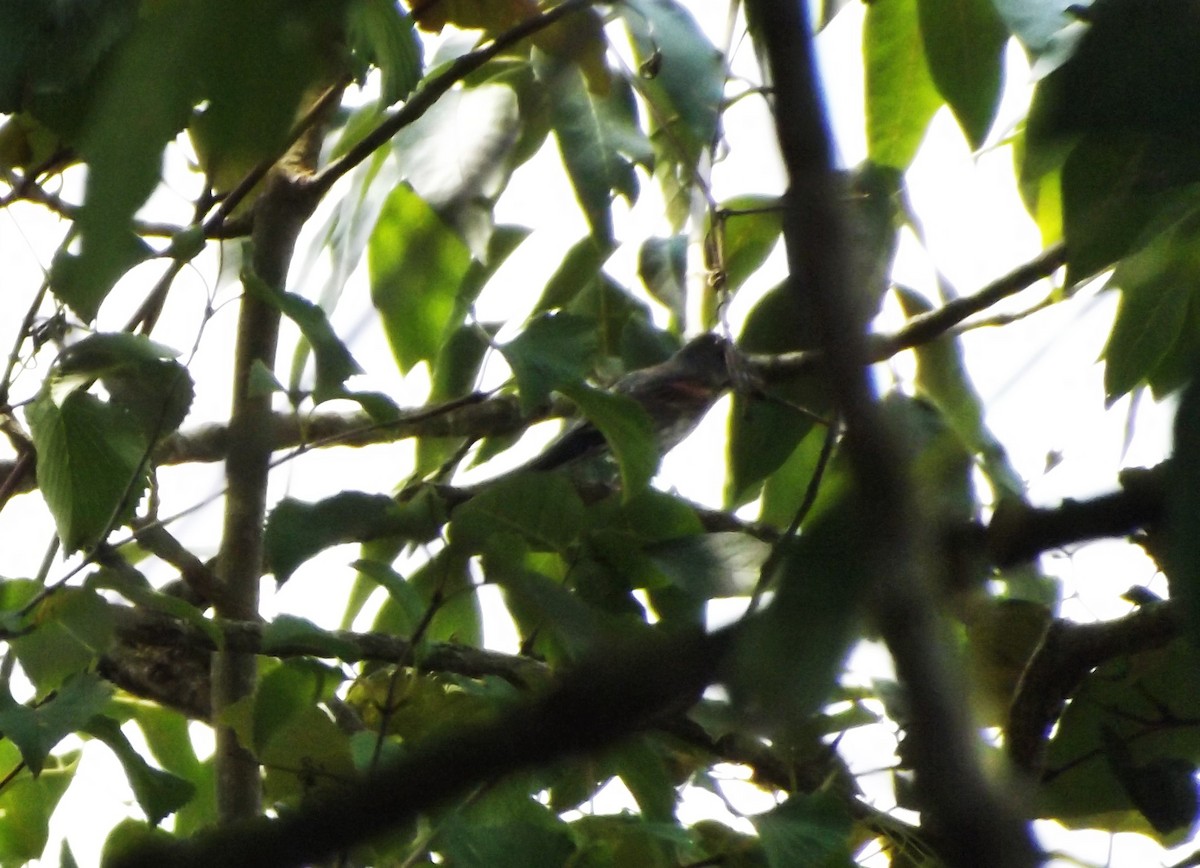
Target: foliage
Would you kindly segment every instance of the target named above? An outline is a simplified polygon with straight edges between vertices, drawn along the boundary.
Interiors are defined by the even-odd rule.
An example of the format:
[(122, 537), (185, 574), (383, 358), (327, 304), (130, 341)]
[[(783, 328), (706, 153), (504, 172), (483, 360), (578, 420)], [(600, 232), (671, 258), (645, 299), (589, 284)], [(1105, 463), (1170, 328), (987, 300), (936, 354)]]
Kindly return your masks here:
[[(1031, 864), (1031, 820), (1147, 835), (1165, 847), (1186, 839), (1199, 814), (1200, 690), (1195, 663), (1200, 573), (1195, 362), (1200, 346), (1196, 5), (1184, 0), (1098, 0), (1085, 9), (1031, 0), (883, 0), (821, 3), (815, 31), (861, 16), (866, 160), (837, 172), (786, 105), (819, 103), (800, 54), (777, 47), (810, 34), (779, 30), (776, 5), (753, 1), (724, 42), (711, 33), (701, 4), (676, 0), (236, 2), (229, 0), (0, 5), (0, 203), (20, 220), (58, 219), (33, 242), (56, 245), (42, 284), (8, 286), (12, 349), (0, 386), (9, 456), (0, 488), (4, 517), (49, 512), (56, 538), (41, 568), (5, 565), (0, 590), (0, 865), (41, 857), (84, 741), (116, 757), (137, 806), (102, 848), (111, 864), (202, 864), (214, 852), (260, 865), (318, 863), (427, 865), (844, 865), (872, 856), (899, 865), (956, 863)], [(1120, 488), (1095, 499), (1036, 508), (973, 380), (972, 329), (1076, 304), (1099, 285), (1120, 299), (1103, 354), (1105, 401), (1182, 395), (1170, 463), (1122, 474)], [(899, 244), (924, 233), (908, 189), (929, 129), (946, 109), (969, 148), (1012, 148), (1021, 195), (1045, 252), (970, 297), (899, 283), (892, 269)], [(1126, 615), (1092, 625), (1062, 616), (1063, 583), (1043, 572), (1042, 553), (1095, 538), (1135, 536), (1167, 577), (1169, 600), (1143, 590)], [(790, 181), (716, 195), (727, 126), (750, 101), (778, 124)], [(697, 504), (656, 477), (662, 453), (729, 389), (725, 435), (702, 471), (724, 482), (724, 503)], [(547, 180), (540, 217), (586, 227), (563, 249), (536, 248), (541, 277), (512, 276), (544, 226), (504, 222), (525, 172)], [(526, 428), (569, 409), (587, 454), (562, 466), (520, 466)], [(899, 732), (888, 794), (918, 822), (873, 807), (849, 743)], [(199, 507), (204, 496), (175, 468), (227, 459), (223, 533), (212, 514), (199, 532), (161, 506)], [(723, 788), (732, 765), (775, 807), (692, 823), (679, 806)], [(1039, 77), (1027, 113), (1009, 130), (998, 127), (1008, 52), (1020, 52)], [(709, 331), (730, 340), (720, 383), (678, 375), (685, 339)], [(845, 678), (850, 653), (881, 639), (896, 662), (896, 680)], [(282, 601), (317, 597), (315, 612), (276, 611), (257, 597), (267, 574)], [(345, 445), (347, 471), (322, 478), (305, 456)], [(368, 361), (347, 318), (360, 311), (386, 354)], [(1043, 300), (983, 314), (1037, 284)], [(884, 394), (854, 391), (865, 358)], [(841, 234), (796, 216), (834, 213)], [(649, 206), (658, 222), (643, 231), (628, 216)], [(210, 756), (191, 717), (219, 735)], [(201, 311), (188, 294), (192, 274), (206, 287)], [(1003, 735), (985, 763), (983, 726)], [(281, 322), (292, 371), (275, 359)], [(758, 60), (736, 51), (747, 30)]]

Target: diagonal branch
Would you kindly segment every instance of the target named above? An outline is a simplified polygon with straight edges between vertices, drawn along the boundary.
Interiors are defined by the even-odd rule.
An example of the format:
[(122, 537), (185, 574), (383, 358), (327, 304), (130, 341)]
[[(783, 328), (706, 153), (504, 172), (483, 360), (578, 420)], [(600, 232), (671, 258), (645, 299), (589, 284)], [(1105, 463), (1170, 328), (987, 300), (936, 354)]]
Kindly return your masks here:
[(605, 648), (559, 678), (553, 688), (482, 725), (456, 728), (419, 743), (403, 758), (342, 791), (337, 799), (317, 800), (275, 819), (263, 818), (211, 831), (185, 843), (153, 843), (112, 861), (119, 868), (168, 865), (178, 868), (219, 865), (229, 868), (309, 865), (411, 820), (484, 782), (496, 781), (518, 771), (601, 750), (678, 712), (696, 701), (715, 676), (730, 639), (728, 630), (715, 634), (653, 632), (632, 643)]

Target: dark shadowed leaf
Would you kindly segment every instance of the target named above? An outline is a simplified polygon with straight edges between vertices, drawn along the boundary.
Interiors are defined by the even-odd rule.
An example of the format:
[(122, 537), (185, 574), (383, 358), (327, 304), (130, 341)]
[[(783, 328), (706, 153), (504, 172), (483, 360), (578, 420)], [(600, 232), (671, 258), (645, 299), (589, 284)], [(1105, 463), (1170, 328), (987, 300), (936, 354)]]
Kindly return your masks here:
[(1168, 536), (1165, 567), (1171, 598), (1180, 602), (1184, 609), (1187, 632), (1196, 647), (1200, 647), (1200, 380), (1194, 379), (1182, 394), (1175, 418), (1173, 450), (1166, 479), (1166, 520), (1170, 529)]
[(623, 497), (628, 500), (646, 488), (657, 471), (660, 457), (656, 443), (653, 424), (647, 412), (635, 401), (623, 395), (590, 388), (581, 383), (562, 386), (561, 391), (575, 403), (589, 420), (600, 430), (619, 465), (621, 477)]
[(110, 700), (113, 688), (92, 673), (76, 675), (65, 682), (54, 695), (35, 708), (17, 703), (6, 691), (0, 694), (0, 731), (17, 746), (24, 761), (35, 775), (40, 772), (51, 749), (68, 734), (83, 729), (93, 717), (100, 713)]
[(582, 381), (589, 369), (596, 347), (596, 323), (588, 318), (566, 314), (540, 316), (536, 319), (517, 337), (500, 347), (516, 378), (523, 408), (528, 412), (544, 403), (551, 392), (568, 384)]
[(307, 503), (288, 497), (279, 502), (268, 517), (264, 540), (264, 549), (266, 561), (280, 583), (286, 581), (299, 565), (324, 549), (337, 544), (367, 540), (387, 535), (403, 534), (406, 524), (402, 510), (395, 500), (387, 495), (345, 491), (315, 503)]
[(871, 586), (871, 575), (862, 555), (867, 548), (861, 538), (865, 532), (852, 492), (846, 492), (794, 540), (788, 543), (775, 578), (777, 591), (769, 607), (744, 627), (730, 660), (726, 682), (740, 714), (764, 731), (780, 735), (796, 732), (829, 697), (854, 635), (864, 599)]
[(999, 105), (1004, 75), (1004, 51), (1009, 35), (990, 0), (918, 0), (919, 17), (926, 57), (933, 81), (949, 105), (973, 148), (979, 148), (983, 143), (994, 120)]
[(779, 806), (765, 813), (754, 816), (752, 820), (759, 833), (769, 868), (789, 868), (800, 865), (828, 868), (849, 868), (855, 864), (851, 850), (851, 820), (843, 804), (831, 794), (819, 793), (815, 795), (795, 795)]
[[(1071, 828), (1087, 827), (1142, 832), (1163, 841), (1174, 840), (1167, 834), (1156, 831), (1140, 809), (1144, 794), (1138, 786), (1149, 775), (1170, 769), (1162, 764), (1182, 760), (1194, 763), (1200, 756), (1200, 731), (1195, 726), (1171, 726), (1171, 720), (1195, 720), (1200, 709), (1197, 659), (1194, 647), (1182, 638), (1159, 650), (1112, 659), (1087, 677), (1064, 712), (1048, 748), (1045, 774), (1039, 798), (1039, 810)], [(1151, 812), (1158, 820), (1171, 813), (1171, 804), (1156, 814), (1151, 800)], [(1195, 790), (1192, 782), (1191, 803), (1194, 809)]]
[(1200, 310), (1200, 262), (1194, 252), (1200, 240), (1200, 212), (1193, 211), (1157, 235), (1144, 247), (1120, 261), (1110, 283), (1121, 290), (1121, 300), (1111, 334), (1104, 350), (1106, 399), (1110, 404), (1137, 386), (1148, 382), (1159, 396), (1179, 386), (1179, 371), (1166, 362), (1177, 356), (1193, 358), (1198, 347), (1194, 329), (1190, 327)]
[(563, 475), (550, 473), (525, 473), (497, 481), (455, 511), (450, 529), (451, 538), (455, 546), (474, 551), (484, 551), (491, 536), (498, 533), (515, 534), (527, 541), (530, 546), (547, 551), (563, 551), (575, 543), (585, 524), (586, 514), (582, 503), (572, 484)]
[(1071, 151), (1062, 170), (1063, 230), (1068, 243), (1067, 286), (1098, 273), (1148, 240), (1156, 230), (1167, 226), (1188, 208), (1200, 177), (1200, 144), (1151, 138), (1136, 132), (1087, 137)]
[(634, 163), (649, 164), (653, 157), (649, 142), (641, 130), (632, 89), (624, 79), (617, 79), (606, 94), (596, 94), (589, 90), (578, 67), (564, 62), (543, 64), (538, 73), (549, 91), (551, 121), (569, 177), (594, 236), (604, 245), (612, 240), (611, 202), (615, 195), (623, 196), (631, 205), (637, 200), (639, 185)]
[(351, 45), (366, 64), (372, 64), (380, 70), (382, 77), (381, 99), (384, 104), (391, 105), (407, 97), (420, 79), (422, 71), (422, 45), (414, 32), (412, 19), (402, 11), (398, 4), (384, 0), (354, 0), (348, 7), (348, 38)]
[(657, 567), (682, 590), (701, 599), (749, 595), (757, 584), (761, 567), (771, 549), (767, 543), (742, 533), (723, 532), (693, 535), (663, 542), (650, 547), (647, 551)]
[(666, 238), (652, 237), (645, 240), (639, 250), (638, 259), (638, 274), (646, 288), (654, 298), (668, 308), (675, 322), (684, 322), (687, 273), (687, 237), (682, 235), (674, 235)]
[(537, 314), (567, 306), (596, 280), (602, 267), (616, 247), (610, 242), (602, 242), (590, 234), (572, 246), (567, 252), (558, 268), (548, 281), (534, 310)]

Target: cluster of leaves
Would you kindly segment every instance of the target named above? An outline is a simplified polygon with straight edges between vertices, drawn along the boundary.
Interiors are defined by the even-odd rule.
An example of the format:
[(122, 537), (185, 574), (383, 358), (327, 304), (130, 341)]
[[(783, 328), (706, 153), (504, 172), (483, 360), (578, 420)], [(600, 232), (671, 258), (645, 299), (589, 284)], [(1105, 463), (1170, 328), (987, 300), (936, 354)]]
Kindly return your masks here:
[[(713, 600), (753, 598), (721, 673), (726, 699), (683, 697), (603, 751), (492, 781), (358, 849), (355, 860), (472, 865), (836, 864), (874, 840), (908, 862), (934, 861), (920, 831), (864, 807), (826, 741), (887, 714), (904, 725), (905, 703), (896, 690), (851, 691), (838, 683), (845, 655), (864, 634), (872, 577), (851, 463), (837, 445), (836, 402), (817, 366), (744, 380), (730, 419), (725, 513), (715, 515), (649, 485), (659, 458), (646, 411), (589, 385), (667, 358), (687, 331), (723, 329), (716, 312), (758, 274), (783, 234), (776, 199), (748, 194), (714, 202), (705, 182), (729, 99), (739, 96), (724, 57), (678, 0), (565, 3), (545, 10), (526, 0), (313, 3), (127, 0), (0, 7), (0, 160), (11, 195), (59, 210), (72, 224), (48, 274), (53, 303), (91, 330), (116, 284), (149, 258), (170, 261), (160, 294), (185, 264), (271, 219), (263, 175), (297, 139), (320, 135), (321, 163), (305, 167), (307, 188), (336, 199), (315, 238), (332, 266), (318, 305), (246, 271), (243, 291), (293, 322), (302, 336), (289, 384), (256, 370), (251, 387), (282, 392), (296, 414), (333, 399), (355, 400), (382, 432), (406, 422), (418, 437), (415, 464), (371, 490), (275, 504), (264, 526), (265, 569), (281, 583), (334, 544), (359, 543), (361, 555), (344, 577), (347, 627), (382, 599), (368, 634), (329, 631), (286, 615), (254, 632), (261, 661), (256, 689), (221, 716), (264, 769), (264, 799), (276, 810), (335, 799), (362, 776), (456, 725), (484, 726), (598, 649), (656, 631), (704, 629)], [(866, 328), (891, 290), (910, 319), (929, 315), (934, 302), (888, 276), (905, 213), (903, 181), (935, 112), (947, 104), (973, 148), (992, 135), (1011, 38), (1048, 72), (1018, 137), (1023, 194), (1048, 246), (1066, 240), (1066, 290), (1105, 270), (1123, 300), (1105, 355), (1108, 400), (1145, 387), (1164, 396), (1192, 379), (1196, 136), (1190, 117), (1196, 13), (1187, 1), (1098, 0), (1082, 22), (1039, 0), (874, 0), (864, 23), (868, 160), (839, 179), (854, 243), (852, 315)], [(84, 554), (87, 574), (76, 584), (10, 578), (0, 588), (9, 655), (0, 684), (0, 748), (14, 772), (0, 786), (0, 864), (41, 856), (53, 807), (71, 779), (77, 754), (51, 751), (70, 732), (105, 743), (121, 761), (146, 821), (122, 824), (108, 840), (114, 858), (151, 838), (185, 837), (215, 822), (214, 760), (197, 757), (175, 694), (205, 694), (208, 653), (236, 639), (207, 615), (205, 564), (137, 536), (113, 545), (118, 529), (152, 527), (156, 461), (189, 414), (193, 374), (147, 336), (155, 316), (146, 312), (125, 332), (93, 332), (59, 354), (19, 417), (9, 413), (6, 430), (36, 462), (36, 482), (66, 550)], [(1119, 654), (1084, 679), (1048, 747), (1037, 812), (1073, 826), (1144, 830), (1167, 842), (1195, 819), (1196, 702), (1190, 631), (1164, 648)], [(924, 523), (948, 533), (977, 521), (984, 504), (1021, 503), (1024, 486), (987, 427), (956, 339), (940, 333), (916, 347), (916, 380), (882, 400), (885, 415), (913, 449), (911, 472)], [(509, 475), (461, 503), (405, 479), (447, 479), (470, 455), (481, 463), (511, 445), (515, 431), (436, 424), (467, 404), (502, 326), (519, 332), (499, 347), (523, 418), (544, 412), (553, 392), (568, 395), (607, 438), (621, 468), (621, 489), (595, 498), (562, 473)], [(1008, 705), (1053, 613), (1056, 587), (1032, 568), (993, 572), (982, 551), (962, 562), (938, 548), (948, 585), (972, 589), (960, 641), (980, 684), (981, 722), (1005, 725)], [(590, 231), (566, 252), (522, 323), (478, 321), (474, 303), (533, 228), (498, 224), (493, 213), (515, 170), (553, 141)], [(428, 369), (430, 409), (407, 415), (386, 396), (352, 389), (360, 368), (328, 317), (364, 260), (377, 319), (400, 373)], [(746, 835), (714, 822), (682, 826), (675, 811), (686, 786), (721, 790), (714, 767), (726, 760), (750, 765), (759, 784), (784, 796)], [(819, 318), (789, 281), (754, 302), (736, 344), (757, 357), (816, 350)], [(1197, 570), (1191, 416), (1181, 412), (1168, 564), (1172, 596), (1191, 604)], [(160, 180), (164, 148), (186, 135), (206, 183), (190, 224), (164, 228), (134, 218)], [(450, 646), (483, 652), (481, 583), (500, 588), (523, 652), (510, 658), (453, 657)], [(615, 227), (613, 201), (636, 202), (648, 182), (659, 185), (670, 235), (625, 241)], [(595, 817), (585, 807), (614, 778), (630, 791), (637, 812)], [(150, 553), (176, 567), (189, 587), (178, 593), (149, 582), (137, 567)], [(79, 162), (88, 167), (81, 204), (65, 203), (46, 186)], [(640, 288), (623, 285), (605, 266), (623, 243), (636, 243)], [(353, 83), (378, 78), (380, 99), (350, 110), (338, 106)], [(702, 236), (709, 282), (689, 285), (688, 255)], [(17, 664), (37, 693), (27, 705), (14, 700), (7, 677)], [(136, 722), (159, 768), (138, 755), (121, 726)], [(114, 689), (136, 690), (135, 667), (158, 685), (146, 703)], [(171, 622), (176, 646), (129, 627)], [(758, 521), (739, 523), (731, 512), (757, 500)], [(479, 131), (470, 142), (456, 141), (463, 116)], [(1073, 53), (1063, 34), (1085, 28)], [(980, 591), (989, 576), (1003, 596)]]

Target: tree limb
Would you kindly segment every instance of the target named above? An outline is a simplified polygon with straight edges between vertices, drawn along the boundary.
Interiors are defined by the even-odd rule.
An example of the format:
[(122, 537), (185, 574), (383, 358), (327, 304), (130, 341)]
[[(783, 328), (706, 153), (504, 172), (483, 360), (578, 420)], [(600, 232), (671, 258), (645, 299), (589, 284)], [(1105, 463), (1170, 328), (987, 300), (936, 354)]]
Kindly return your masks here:
[(869, 346), (848, 305), (848, 242), (835, 201), (829, 134), (821, 105), (806, 6), (801, 0), (755, 0), (746, 4), (751, 26), (766, 60), (774, 95), (773, 115), (788, 179), (783, 222), (790, 283), (801, 311), (813, 316), (830, 384), (846, 424), (845, 446), (855, 474), (862, 516), (861, 543), (866, 547), (877, 595), (873, 611), (905, 689), (911, 715), (907, 745), (917, 776), (915, 789), (929, 828), (937, 836), (943, 855), (950, 864), (990, 866), (1032, 866), (1040, 862), (1027, 822), (1013, 800), (993, 786), (981, 769), (976, 734), (964, 702), (960, 675), (948, 665), (947, 644), (930, 575), (935, 569), (930, 542), (914, 519), (919, 513), (906, 477), (907, 463), (900, 445), (876, 406), (863, 361), (870, 357)]
[(1057, 619), (1051, 623), (1037, 650), (1026, 666), (1011, 704), (1005, 730), (1006, 751), (1015, 765), (1037, 779), (1042, 775), (1049, 733), (1065, 708), (1066, 702), (1093, 669), (1113, 659), (1163, 647), (1179, 635), (1182, 619), (1177, 601), (1167, 601), (1141, 607), (1125, 617), (1103, 622), (1083, 624)]
[(119, 868), (168, 865), (179, 868), (219, 865), (229, 868), (265, 868), (310, 864), (384, 832), (446, 802), (482, 782), (499, 781), (510, 774), (606, 748), (695, 702), (713, 678), (730, 639), (728, 630), (713, 634), (652, 632), (633, 643), (604, 648), (558, 679), (556, 685), (538, 698), (519, 704), (489, 724), (455, 729), (417, 744), (407, 756), (328, 799), (311, 802), (274, 819), (262, 818), (213, 830), (181, 844), (153, 843), (112, 861)]

